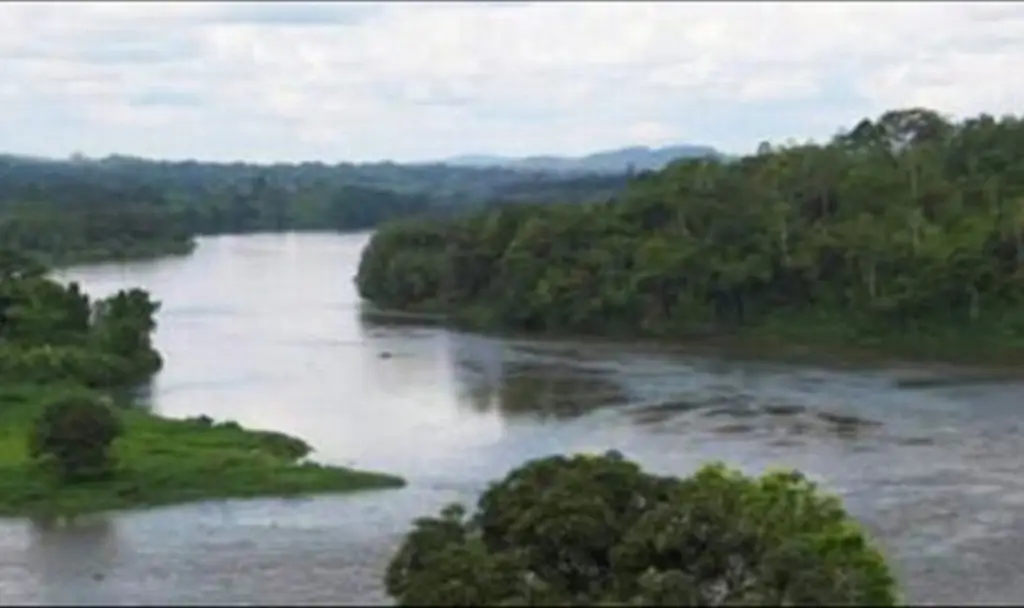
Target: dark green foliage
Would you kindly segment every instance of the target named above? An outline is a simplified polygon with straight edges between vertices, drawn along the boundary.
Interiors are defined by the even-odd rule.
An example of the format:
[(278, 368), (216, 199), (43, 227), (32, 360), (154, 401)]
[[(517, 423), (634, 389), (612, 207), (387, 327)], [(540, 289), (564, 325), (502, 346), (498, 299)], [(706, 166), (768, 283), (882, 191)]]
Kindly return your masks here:
[(364, 230), (390, 219), (428, 214), (445, 215), (470, 205), (560, 200), (567, 201), (602, 200), (621, 190), (627, 179), (625, 175), (563, 175), (492, 168), (463, 168), (438, 165), (408, 165), (382, 164), (328, 166), (316, 163), (265, 166), (187, 162), (157, 162), (118, 157), (95, 161), (60, 162), (0, 156), (0, 245), (32, 252), (53, 263), (133, 258), (190, 252), (194, 235), (294, 230)]
[(97, 302), (93, 310), (94, 324), (93, 341), (102, 351), (132, 361), (133, 365), (131, 374), (134, 380), (147, 377), (160, 369), (162, 362), (151, 341), (151, 335), (156, 326), (155, 316), (159, 309), (159, 304), (151, 299), (147, 291), (136, 288), (125, 291), (121, 291), (107, 299)]
[[(5, 387), (34, 385), (41, 387), (76, 386), (111, 388), (142, 381), (160, 368), (161, 360), (150, 342), (158, 306), (145, 291), (137, 289), (119, 292), (106, 299), (92, 302), (75, 283), (64, 285), (45, 278), (45, 268), (24, 254), (9, 249), (0, 254), (0, 381)], [(31, 458), (53, 465), (61, 478), (66, 481), (99, 477), (110, 470), (109, 448), (121, 431), (120, 422), (108, 406), (94, 394), (82, 392), (63, 394), (46, 404), (31, 427), (28, 444)]]
[(143, 289), (129, 289), (93, 302), (73, 283), (66, 286), (46, 278), (47, 270), (35, 257), (9, 250), (0, 251), (0, 514), (7, 516), (73, 514), (122, 508), (237, 497), (280, 496), (401, 487), (405, 482), (395, 476), (302, 462), (312, 449), (302, 440), (275, 432), (244, 429), (235, 422), (214, 423), (212, 419), (169, 420), (126, 404), (115, 412), (106, 405), (117, 392), (109, 390), (145, 381), (162, 366), (151, 339), (159, 306)]
[(479, 324), (522, 330), (610, 333), (625, 332), (665, 336), (749, 329), (829, 334), (841, 343), (901, 334), (923, 344), (950, 334), (971, 335), (1010, 346), (1024, 344), (1024, 162), (1024, 119), (981, 116), (955, 124), (926, 109), (889, 112), (823, 145), (763, 146), (757, 154), (733, 161), (704, 159), (680, 161), (659, 172), (638, 177), (618, 200), (609, 203), (489, 209), (446, 221), (402, 222), (380, 228), (365, 251), (357, 280), (361, 294), (376, 305), (390, 309), (443, 311)]
[(64, 397), (47, 404), (34, 423), (29, 439), (29, 454), (35, 459), (46, 459), (52, 461), (63, 481), (73, 481), (101, 477), (111, 471), (110, 449), (113, 442), (122, 432), (122, 426), (114, 411), (100, 399), (85, 395)]
[(0, 285), (16, 280), (22, 280), (30, 278), (38, 278), (44, 275), (46, 268), (31, 256), (10, 247), (0, 248)]
[(136, 360), (78, 346), (48, 346), (16, 347), (1, 345), (0, 350), (0, 381), (9, 383), (45, 385), (52, 384), (78, 383), (88, 387), (116, 387), (140, 378), (142, 364), (152, 366), (146, 360), (156, 353), (140, 355), (144, 360)]
[(49, 263), (62, 263), (150, 257), (160, 255), (189, 253), (194, 247), (193, 234), (184, 223), (183, 216), (179, 211), (167, 207), (164, 201), (152, 193), (112, 185), (106, 188), (97, 188), (77, 180), (65, 181), (50, 175), (44, 177), (35, 174), (38, 167), (31, 164), (6, 166), (0, 159), (0, 170), (7, 169), (0, 187), (0, 242), (3, 246), (31, 253)]
[(76, 283), (63, 285), (44, 277), (46, 269), (20, 252), (0, 251), (0, 382), (45, 384), (58, 383), (77, 383), (92, 387), (111, 387), (142, 381), (157, 371), (162, 363), (150, 340), (159, 305), (144, 290), (134, 289), (119, 292), (105, 299), (92, 302)]
[(614, 452), (603, 456), (550, 457), (526, 463), (484, 493), (472, 518), (458, 505), (446, 508), (438, 518), (420, 518), (391, 562), (385, 576), (386, 589), (402, 605), (892, 605), (898, 600), (895, 582), (883, 558), (834, 497), (824, 495), (798, 473), (772, 473), (759, 478), (746, 477), (719, 465), (708, 465), (686, 480), (652, 476)]

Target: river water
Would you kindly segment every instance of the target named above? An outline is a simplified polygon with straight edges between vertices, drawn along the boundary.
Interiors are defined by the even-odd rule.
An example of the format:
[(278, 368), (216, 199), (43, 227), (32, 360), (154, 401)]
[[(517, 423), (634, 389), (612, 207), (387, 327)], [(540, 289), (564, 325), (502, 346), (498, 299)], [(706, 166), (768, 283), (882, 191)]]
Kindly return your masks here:
[(152, 408), (171, 416), (205, 415), (298, 435), (316, 447), (318, 460), (400, 473), (411, 482), (406, 489), (331, 497), (217, 502), (97, 516), (55, 528), (18, 520), (0, 520), (0, 604), (283, 604), (388, 603), (379, 583), (386, 561), (412, 520), (455, 500), (472, 501), (485, 483), (528, 458), (559, 452), (619, 450), (655, 471), (687, 474), (705, 460), (720, 459), (754, 473), (775, 465), (798, 467), (844, 498), (849, 508), (876, 533), (896, 565), (909, 600), (918, 603), (1007, 603), (1024, 601), (1024, 441), (1021, 434), (1021, 384), (1006, 382), (946, 383), (951, 371), (911, 365), (824, 369), (801, 364), (740, 361), (624, 344), (510, 340), (459, 333), (425, 325), (374, 321), (361, 314), (352, 279), (367, 235), (289, 234), (207, 238), (191, 257), (76, 268), (62, 273), (99, 297), (126, 286), (143, 286), (163, 302), (156, 341), (167, 362), (149, 391)]

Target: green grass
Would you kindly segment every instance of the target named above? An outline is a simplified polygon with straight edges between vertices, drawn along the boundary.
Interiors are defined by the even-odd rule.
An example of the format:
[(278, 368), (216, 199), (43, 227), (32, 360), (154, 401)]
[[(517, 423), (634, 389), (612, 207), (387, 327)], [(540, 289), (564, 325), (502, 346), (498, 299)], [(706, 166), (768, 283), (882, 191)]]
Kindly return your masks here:
[(0, 390), (0, 516), (54, 516), (232, 498), (282, 497), (402, 487), (403, 479), (385, 474), (300, 462), (311, 449), (303, 441), (280, 433), (244, 429), (233, 423), (213, 424), (208, 420), (179, 420), (163, 418), (142, 410), (118, 407), (126, 432), (114, 443), (115, 470), (105, 479), (64, 484), (29, 459), (25, 443), (34, 416), (57, 388), (7, 387)]

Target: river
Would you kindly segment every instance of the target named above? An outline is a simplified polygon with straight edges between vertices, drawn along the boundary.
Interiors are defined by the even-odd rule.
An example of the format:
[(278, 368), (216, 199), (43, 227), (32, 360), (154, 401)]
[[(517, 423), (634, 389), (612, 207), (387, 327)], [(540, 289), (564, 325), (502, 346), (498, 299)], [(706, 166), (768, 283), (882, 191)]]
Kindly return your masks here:
[(916, 603), (1014, 603), (1024, 599), (1024, 470), (1019, 383), (932, 383), (928, 377), (949, 375), (926, 366), (818, 368), (804, 364), (739, 361), (633, 345), (497, 339), (407, 323), (374, 322), (362, 316), (352, 279), (367, 235), (285, 234), (205, 238), (191, 257), (81, 267), (62, 272), (97, 297), (127, 286), (142, 286), (162, 302), (156, 341), (167, 362), (147, 395), (153, 409), (170, 416), (209, 416), (294, 434), (311, 442), (320, 461), (397, 472), (411, 481), (406, 489), (346, 496), (217, 502), (95, 516), (67, 526), (47, 527), (20, 520), (0, 520), (0, 604), (282, 604), (387, 603), (380, 581), (385, 564), (412, 519), (454, 500), (472, 501), (486, 482), (527, 458), (558, 452), (619, 450), (655, 471), (686, 474), (706, 460), (721, 459), (754, 473), (770, 466), (796, 466), (844, 497), (849, 508), (876, 533), (896, 565), (909, 601)]

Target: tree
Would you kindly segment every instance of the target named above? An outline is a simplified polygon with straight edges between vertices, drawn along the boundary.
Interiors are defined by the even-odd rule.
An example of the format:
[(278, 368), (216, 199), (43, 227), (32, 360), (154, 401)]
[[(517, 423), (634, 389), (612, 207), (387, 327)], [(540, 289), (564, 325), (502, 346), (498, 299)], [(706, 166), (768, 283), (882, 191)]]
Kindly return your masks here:
[(894, 580), (882, 556), (834, 497), (824, 495), (798, 472), (779, 472), (752, 479), (714, 463), (685, 479), (653, 476), (613, 451), (603, 456), (558, 456), (527, 462), (483, 493), (471, 518), (460, 505), (451, 505), (438, 516), (418, 520), (386, 570), (386, 590), (402, 605), (730, 605), (894, 605), (898, 599)]
[(1024, 342), (1024, 214), (1024, 119), (980, 117), (954, 123), (924, 108), (888, 112), (824, 143), (761, 147), (757, 154), (735, 159), (685, 159), (633, 179), (615, 201), (587, 204), (541, 204), (501, 206), (459, 216), (386, 224), (375, 232), (359, 266), (358, 287), (363, 298), (391, 309), (438, 312), (485, 329), (621, 335), (626, 332), (672, 338), (712, 333), (765, 333), (800, 340), (819, 336), (839, 345), (892, 345), (934, 355), (942, 351), (964, 352), (963, 343), (1014, 353)]
[(148, 292), (138, 289), (123, 290), (105, 299), (92, 301), (76, 283), (63, 284), (47, 277), (48, 269), (43, 265), (39, 271), (22, 272), (12, 257), (0, 257), (0, 265), (6, 262), (10, 271), (4, 276), (0, 267), (0, 381), (30, 384), (77, 383), (93, 388), (123, 387), (143, 381), (161, 368), (162, 360), (151, 342), (159, 303), (152, 300)]
[(46, 269), (38, 261), (22, 252), (9, 248), (2, 248), (0, 252), (0, 287), (12, 281), (44, 276)]
[(68, 395), (53, 401), (47, 405), (36, 420), (29, 438), (30, 455), (37, 460), (51, 459), (62, 479), (66, 482), (99, 477), (109, 472), (112, 464), (110, 448), (114, 440), (121, 435), (123, 429), (119, 419), (108, 405), (96, 398), (84, 395)]
[(156, 326), (155, 315), (161, 305), (152, 299), (147, 291), (136, 288), (127, 290), (122, 290), (107, 298), (96, 302), (93, 308), (93, 338), (97, 346), (103, 351), (122, 358), (128, 363), (128, 380), (137, 381), (155, 373), (162, 366), (162, 361), (157, 351), (153, 348), (151, 335)]
[[(187, 253), (194, 247), (196, 234), (305, 230), (365, 230), (387, 220), (425, 214), (450, 215), (469, 206), (483, 206), (498, 202), (547, 201), (552, 199), (601, 200), (622, 189), (629, 180), (624, 171), (614, 174), (586, 174), (532, 173), (513, 169), (456, 167), (444, 165), (344, 164), (330, 166), (318, 163), (259, 165), (152, 161), (118, 156), (72, 162), (0, 156), (0, 248), (12, 248), (41, 256), (48, 264), (130, 258)], [(4, 272), (0, 254), (0, 276)]]

